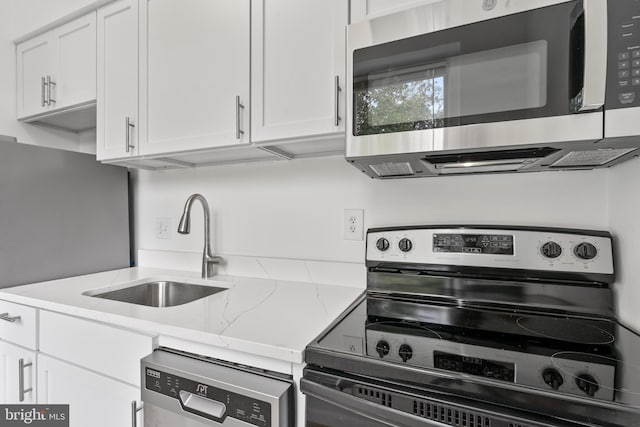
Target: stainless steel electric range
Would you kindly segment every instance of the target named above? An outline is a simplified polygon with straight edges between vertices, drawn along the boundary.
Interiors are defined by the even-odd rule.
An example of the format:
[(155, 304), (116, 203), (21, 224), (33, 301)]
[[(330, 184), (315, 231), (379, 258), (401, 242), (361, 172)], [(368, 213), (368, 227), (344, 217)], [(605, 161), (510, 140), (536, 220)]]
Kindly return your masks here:
[(611, 235), (606, 232), (529, 227), (423, 226), (372, 229), (367, 232), (367, 293), (305, 350), (307, 367), (300, 387), (307, 397), (306, 414), (307, 426), (450, 426), (473, 427), (604, 426), (640, 426), (640, 336), (616, 321), (613, 299), (614, 265)]

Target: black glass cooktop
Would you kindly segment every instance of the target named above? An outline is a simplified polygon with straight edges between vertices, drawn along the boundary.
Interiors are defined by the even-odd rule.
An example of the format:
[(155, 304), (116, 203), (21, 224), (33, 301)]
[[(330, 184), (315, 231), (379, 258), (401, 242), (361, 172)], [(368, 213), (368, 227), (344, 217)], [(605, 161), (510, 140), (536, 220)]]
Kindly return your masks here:
[(590, 399), (594, 402), (618, 403), (640, 408), (640, 336), (612, 319), (538, 312), (516, 309), (506, 310), (459, 306), (453, 304), (417, 302), (369, 295), (310, 347), (357, 356), (410, 369), (418, 368), (458, 376), (468, 382), (491, 382), (495, 385), (514, 385), (570, 398)]

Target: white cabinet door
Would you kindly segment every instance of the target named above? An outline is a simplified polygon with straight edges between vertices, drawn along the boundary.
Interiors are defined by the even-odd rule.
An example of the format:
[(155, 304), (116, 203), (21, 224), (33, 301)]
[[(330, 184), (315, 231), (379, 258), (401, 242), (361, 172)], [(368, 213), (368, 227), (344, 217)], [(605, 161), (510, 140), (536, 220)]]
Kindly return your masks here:
[(65, 108), (71, 106), (95, 101), (96, 97), (96, 14), (94, 12), (53, 30), (53, 39), (56, 46), (56, 52), (53, 75), (55, 85), (51, 89), (51, 102), (53, 108)]
[[(27, 404), (36, 402), (36, 353), (5, 342), (0, 342), (0, 403), (5, 404)], [(22, 393), (19, 391), (22, 386)]]
[[(119, 427), (132, 425), (132, 412), (131, 401), (139, 401), (140, 393), (138, 388), (120, 382), (87, 370), (63, 362), (45, 355), (38, 354), (38, 404), (70, 404), (70, 427)], [(144, 425), (140, 420), (138, 426)]]
[(345, 93), (345, 54), (346, 26), (348, 22), (349, 4), (347, 0), (252, 0), (252, 142), (323, 135), (344, 131)]
[[(140, 99), (141, 105), (140, 154), (166, 153), (188, 150), (249, 143), (250, 0), (141, 0), (140, 19), (141, 84)], [(244, 108), (240, 108), (236, 102), (237, 97)]]
[(351, 23), (355, 23), (379, 16), (388, 14), (430, 3), (434, 3), (442, 0), (351, 0)]
[(138, 0), (121, 0), (97, 10), (97, 48), (98, 52), (97, 67), (97, 160), (127, 157), (138, 153), (138, 52)]
[(16, 49), (17, 61), (17, 114), (18, 118), (26, 117), (41, 113), (48, 109), (47, 98), (47, 87), (45, 86), (46, 76), (52, 74), (51, 67), (53, 50), (53, 40), (50, 33), (47, 33), (19, 44)]
[(17, 115), (20, 119), (60, 109), (94, 103), (96, 96), (96, 14), (93, 12), (34, 38), (21, 43), (17, 47)]

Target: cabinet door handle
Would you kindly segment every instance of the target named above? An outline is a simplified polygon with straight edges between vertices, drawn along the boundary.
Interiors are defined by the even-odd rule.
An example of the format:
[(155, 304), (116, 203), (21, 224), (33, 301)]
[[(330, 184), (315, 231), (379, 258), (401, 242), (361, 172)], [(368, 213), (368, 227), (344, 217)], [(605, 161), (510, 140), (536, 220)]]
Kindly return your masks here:
[(25, 364), (23, 358), (20, 358), (18, 362), (19, 376), (19, 403), (24, 401), (25, 394), (32, 391), (32, 386), (27, 389), (24, 388), (24, 369), (33, 365), (31, 362)]
[(236, 96), (236, 139), (241, 139), (241, 135), (245, 134), (243, 130), (241, 130), (241, 109), (245, 108), (243, 104), (240, 103), (240, 96)]
[(336, 127), (340, 125), (340, 122), (341, 118), (339, 113), (340, 99), (340, 93), (342, 89), (341, 89), (339, 81), (339, 76), (335, 76), (335, 125)]
[(131, 149), (135, 148), (135, 145), (132, 145), (130, 141), (130, 136), (131, 128), (135, 128), (135, 124), (131, 121), (130, 117), (127, 116), (125, 119), (125, 137), (126, 149), (126, 153), (129, 153)]
[(7, 321), (13, 323), (21, 319), (21, 316), (10, 316), (8, 312), (6, 313), (4, 313), (0, 314), (0, 320), (2, 320)]
[(41, 106), (44, 107), (47, 105), (46, 94), (46, 85), (47, 87), (46, 79), (45, 77), (41, 77)]
[(134, 400), (132, 401), (131, 402), (131, 414), (132, 418), (131, 419), (131, 423), (132, 427), (137, 427), (137, 412), (141, 411), (143, 408), (143, 406), (138, 407), (136, 402), (138, 401)]
[(47, 76), (47, 81), (48, 105), (51, 105), (51, 103), (56, 103), (56, 100), (52, 98), (51, 91), (52, 86), (56, 86), (56, 84), (53, 80), (52, 82), (51, 76)]

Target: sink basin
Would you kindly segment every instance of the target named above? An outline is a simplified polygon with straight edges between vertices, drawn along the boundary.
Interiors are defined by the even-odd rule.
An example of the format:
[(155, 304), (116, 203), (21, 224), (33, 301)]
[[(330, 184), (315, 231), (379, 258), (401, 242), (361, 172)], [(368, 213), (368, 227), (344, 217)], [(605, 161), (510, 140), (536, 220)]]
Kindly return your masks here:
[(144, 305), (154, 307), (170, 307), (185, 304), (227, 290), (226, 288), (168, 281), (152, 281), (110, 291), (98, 293), (92, 291), (83, 293), (89, 296), (140, 305)]

